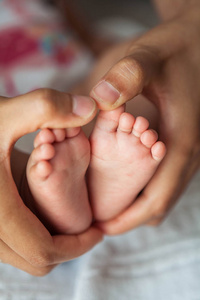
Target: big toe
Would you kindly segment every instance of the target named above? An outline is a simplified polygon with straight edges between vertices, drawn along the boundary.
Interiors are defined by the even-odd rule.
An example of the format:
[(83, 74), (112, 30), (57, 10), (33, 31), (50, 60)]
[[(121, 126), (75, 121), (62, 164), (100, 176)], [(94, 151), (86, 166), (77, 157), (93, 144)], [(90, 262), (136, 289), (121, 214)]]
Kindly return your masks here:
[(39, 132), (35, 138), (34, 142), (34, 146), (35, 148), (42, 144), (51, 143), (53, 143), (55, 140), (55, 136), (52, 130), (46, 128), (44, 129), (43, 129)]
[(124, 111), (124, 106), (121, 106), (116, 109), (111, 111), (100, 111), (95, 125), (95, 128), (97, 128), (104, 131), (110, 132), (114, 132), (117, 130), (119, 123), (119, 119), (121, 115)]

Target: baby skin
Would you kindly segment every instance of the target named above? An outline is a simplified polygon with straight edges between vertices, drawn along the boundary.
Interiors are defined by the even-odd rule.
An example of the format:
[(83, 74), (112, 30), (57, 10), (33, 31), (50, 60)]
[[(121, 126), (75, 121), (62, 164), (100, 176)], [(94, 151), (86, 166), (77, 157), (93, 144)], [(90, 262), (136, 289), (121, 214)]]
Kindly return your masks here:
[(130, 205), (152, 177), (164, 156), (166, 151), (165, 145), (159, 141), (157, 143), (158, 134), (153, 130), (148, 130), (149, 124), (146, 118), (140, 117), (134, 118), (131, 114), (124, 112), (124, 107), (120, 107), (112, 111), (102, 111), (100, 112), (95, 126), (90, 138), (91, 148), (91, 157), (90, 166), (88, 172), (88, 185), (91, 204), (94, 216), (97, 221), (106, 221), (115, 217)]
[(92, 221), (92, 214), (88, 199), (87, 189), (85, 179), (85, 174), (89, 164), (90, 158), (90, 146), (88, 140), (80, 128), (75, 128), (71, 129), (60, 129), (54, 130), (44, 129), (39, 132), (34, 141), (34, 149), (29, 159), (27, 166), (27, 178), (30, 190), (33, 197), (33, 205), (35, 212), (46, 226), (52, 233), (75, 234), (85, 231), (90, 225)]
[[(30, 157), (27, 169), (27, 176), (30, 189), (34, 199), (34, 205), (39, 213), (57, 232), (70, 234), (75, 233), (79, 233), (87, 229), (90, 225), (92, 221), (92, 211), (93, 213), (93, 218), (98, 221), (105, 221), (113, 218), (129, 206), (148, 182), (153, 175), (155, 171), (165, 154), (165, 145), (161, 142), (157, 142), (157, 133), (152, 130), (148, 130), (149, 123), (145, 118), (139, 117), (135, 120), (132, 115), (124, 112), (124, 108), (120, 107), (112, 111), (100, 111), (98, 118), (90, 138), (90, 146), (88, 140), (84, 134), (80, 129), (73, 129), (67, 130), (61, 129), (52, 131), (47, 129), (42, 130), (37, 136), (35, 140), (35, 148)], [(90, 202), (89, 204), (87, 191), (85, 181), (85, 174), (88, 167), (87, 179)]]

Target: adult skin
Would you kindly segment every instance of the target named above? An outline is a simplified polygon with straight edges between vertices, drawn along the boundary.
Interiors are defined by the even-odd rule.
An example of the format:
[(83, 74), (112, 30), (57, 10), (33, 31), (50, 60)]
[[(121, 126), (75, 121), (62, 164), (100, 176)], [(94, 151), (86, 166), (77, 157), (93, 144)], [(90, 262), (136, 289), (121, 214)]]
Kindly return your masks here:
[[(113, 65), (92, 90), (90, 94), (92, 98), (96, 100), (100, 109), (107, 110), (113, 109), (142, 93), (151, 102), (156, 105), (159, 112), (159, 137), (167, 145), (167, 155), (151, 180), (141, 194), (129, 208), (116, 218), (108, 222), (99, 224), (100, 228), (107, 234), (112, 235), (122, 233), (143, 224), (154, 225), (160, 224), (177, 201), (179, 197), (199, 167), (200, 159), (200, 89), (199, 81), (200, 75), (200, 5), (199, 1), (173, 1), (173, 5), (169, 5), (169, 1), (155, 1), (164, 20), (162, 24), (154, 28), (139, 38), (121, 47), (121, 53), (116, 49), (107, 54), (106, 61), (112, 61)], [(112, 60), (117, 59), (121, 59), (116, 63)]]
[(61, 128), (82, 126), (91, 120), (96, 115), (96, 104), (88, 97), (72, 97), (68, 94), (46, 89), (42, 89), (14, 98), (9, 98), (0, 97), (0, 136), (1, 140), (0, 149), (0, 201), (1, 205), (0, 214), (0, 258), (1, 262), (12, 265), (33, 275), (41, 276), (46, 274), (59, 263), (72, 259), (86, 252), (102, 239), (102, 235), (98, 229), (92, 227), (82, 234), (73, 236), (61, 235), (51, 236), (47, 230), (38, 219), (24, 203), (19, 194), (17, 188), (20, 184), (20, 178), (24, 170), (26, 162), (26, 157), (16, 150), (12, 157), (13, 166), (12, 167), (16, 181), (16, 185), (12, 176), (10, 159), (13, 147), (17, 139), (26, 134), (34, 131), (40, 128)]

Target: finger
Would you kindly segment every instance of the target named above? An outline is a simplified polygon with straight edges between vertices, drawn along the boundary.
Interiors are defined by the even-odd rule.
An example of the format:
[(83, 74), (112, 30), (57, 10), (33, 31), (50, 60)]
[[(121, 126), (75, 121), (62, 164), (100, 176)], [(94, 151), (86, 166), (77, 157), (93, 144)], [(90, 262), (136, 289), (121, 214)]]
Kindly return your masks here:
[(161, 224), (164, 220), (164, 218), (167, 216), (163, 216), (163, 217), (154, 218), (154, 219), (146, 223), (145, 225), (152, 226), (157, 226)]
[[(72, 253), (68, 253), (68, 236), (63, 236), (59, 238), (59, 250), (56, 246), (52, 237), (46, 229), (32, 212), (23, 203), (19, 195), (11, 174), (9, 151), (15, 141), (22, 135), (40, 128), (52, 128), (80, 126), (80, 125), (88, 122), (96, 112), (96, 106), (93, 100), (86, 97), (75, 96), (73, 98), (66, 94), (47, 90), (39, 90), (26, 95), (21, 96), (14, 99), (1, 99), (0, 106), (1, 104), (1, 147), (3, 156), (0, 156), (1, 162), (0, 182), (1, 198), (1, 208), (0, 213), (1, 227), (0, 236), (3, 242), (13, 251), (23, 259), (36, 268), (42, 268), (50, 265), (54, 265), (55, 261), (66, 261), (70, 257), (74, 257), (73, 251), (78, 255), (83, 253), (85, 249), (89, 249), (99, 240), (101, 235), (99, 230), (94, 230), (86, 234), (86, 238), (81, 238), (74, 244), (79, 246), (79, 249), (72, 249)], [(3, 148), (8, 146), (8, 150)], [(75, 241), (77, 241), (77, 237), (74, 237)], [(95, 235), (91, 233), (95, 231)], [(6, 133), (4, 136), (4, 129)], [(70, 242), (72, 238), (70, 235)]]
[(107, 110), (105, 109), (111, 110), (121, 105), (142, 92), (144, 88), (154, 77), (162, 67), (162, 63), (171, 55), (175, 52), (179, 51), (181, 44), (180, 36), (182, 32), (180, 27), (177, 33), (173, 32), (174, 39), (172, 44), (170, 39), (171, 35), (171, 28), (176, 28), (176, 24), (170, 27), (167, 24), (158, 26), (148, 32), (138, 39), (133, 41), (127, 50), (126, 56), (116, 64), (103, 76), (92, 90), (90, 96), (97, 102), (100, 109)]
[[(167, 154), (160, 166), (157, 170), (155, 174), (147, 186), (141, 194), (131, 206), (117, 217), (114, 219), (104, 223), (98, 223), (97, 226), (106, 234), (111, 235), (120, 234), (124, 232), (128, 231), (144, 224), (155, 225), (159, 224), (166, 216), (170, 210), (176, 202), (181, 193), (191, 177), (185, 176), (186, 172), (185, 173), (186, 160), (181, 153), (174, 154), (175, 149), (171, 149), (170, 153)], [(176, 161), (176, 164), (173, 162)]]
[(0, 218), (1, 222), (0, 227), (1, 228), (0, 233), (1, 241), (3, 244), (2, 249), (0, 243), (0, 257), (3, 261), (35, 275), (39, 276), (49, 272), (57, 263), (63, 262), (76, 257), (86, 252), (102, 239), (102, 233), (96, 228), (91, 228), (86, 232), (80, 235), (74, 236), (60, 235), (52, 237), (47, 230), (37, 218), (24, 204), (19, 196), (15, 185), (11, 177), (11, 174), (3, 163), (1, 166), (0, 178), (1, 202)]
[(92, 90), (90, 96), (98, 103), (98, 107), (103, 110), (110, 109), (114, 109), (117, 107), (130, 100), (137, 95), (141, 93), (145, 85), (148, 85), (149, 79), (153, 77), (153, 73), (157, 70), (158, 61), (150, 51), (142, 51), (137, 50), (132, 54), (122, 59), (108, 71), (108, 72)]
[(77, 235), (66, 236), (58, 235), (53, 237), (53, 241), (56, 249), (54, 259), (54, 263), (61, 263), (67, 260), (70, 260), (79, 256), (87, 252), (92, 248), (98, 243), (102, 241), (103, 237), (103, 233), (99, 229), (95, 227), (91, 227), (85, 232), (81, 234)]
[[(2, 133), (1, 139), (4, 138), (7, 144), (9, 140), (13, 143), (19, 138), (27, 133), (35, 131), (40, 128), (57, 128), (78, 127), (87, 123), (92, 120), (96, 113), (96, 104), (91, 98), (82, 96), (72, 96), (66, 93), (62, 93), (54, 90), (46, 89), (40, 89), (24, 95), (9, 99), (1, 99), (0, 103), (2, 115), (0, 113), (1, 124), (1, 128), (6, 128), (6, 133), (4, 137)], [(9, 128), (13, 130), (8, 130)]]
[(0, 235), (1, 233), (1, 240), (13, 250), (17, 254), (29, 263), (35, 267), (44, 267), (66, 261), (84, 253), (90, 249), (103, 238), (101, 231), (96, 228), (91, 228), (86, 232), (82, 234), (74, 236), (60, 235), (52, 237), (48, 231), (31, 211), (23, 204), (14, 184), (4, 171), (4, 176), (0, 176), (0, 188), (3, 186), (1, 198), (1, 208), (0, 212), (1, 228)]
[[(6, 163), (1, 164), (0, 179), (0, 184), (1, 196), (0, 200), (1, 204), (0, 217), (1, 222), (0, 227), (0, 238), (6, 244), (16, 253), (35, 267), (44, 267), (58, 262), (65, 261), (83, 253), (92, 247), (102, 239), (102, 234), (97, 228), (92, 228), (80, 236), (68, 236), (63, 235), (56, 237), (52, 237), (36, 216), (23, 203), (19, 195), (16, 187), (12, 179), (12, 175), (8, 167)], [(73, 250), (73, 245), (78, 248)]]
[(16, 268), (24, 271), (34, 276), (43, 276), (49, 273), (56, 265), (51, 265), (46, 267), (38, 268), (40, 267), (35, 267), (30, 264), (25, 260), (17, 254), (11, 249), (2, 241), (0, 239), (0, 259), (1, 263), (7, 264), (11, 265)]

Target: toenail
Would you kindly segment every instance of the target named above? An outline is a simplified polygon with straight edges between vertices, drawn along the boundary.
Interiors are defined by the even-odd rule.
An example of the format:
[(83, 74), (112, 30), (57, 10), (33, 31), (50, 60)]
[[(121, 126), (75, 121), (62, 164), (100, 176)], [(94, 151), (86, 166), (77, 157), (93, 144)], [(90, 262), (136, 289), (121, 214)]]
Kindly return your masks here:
[(119, 92), (113, 85), (108, 82), (104, 80), (95, 86), (92, 92), (93, 95), (95, 99), (100, 101), (105, 102), (110, 104), (114, 104), (118, 99), (120, 97), (120, 93)]
[(157, 157), (159, 156), (152, 155), (154, 160), (159, 161), (163, 160), (161, 159), (163, 158)]
[(125, 129), (121, 127), (118, 127), (117, 131), (120, 131), (126, 133), (131, 133), (131, 130)]

